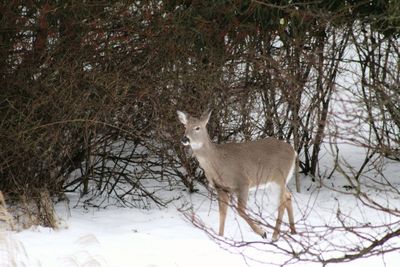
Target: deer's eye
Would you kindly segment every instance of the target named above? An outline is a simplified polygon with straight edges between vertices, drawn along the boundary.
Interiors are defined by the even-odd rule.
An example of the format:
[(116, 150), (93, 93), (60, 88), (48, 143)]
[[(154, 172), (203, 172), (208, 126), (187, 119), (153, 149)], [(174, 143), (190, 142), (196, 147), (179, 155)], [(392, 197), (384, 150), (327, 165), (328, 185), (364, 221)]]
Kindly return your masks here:
[(200, 129), (200, 127), (198, 125), (196, 128), (195, 126), (195, 131), (199, 131)]

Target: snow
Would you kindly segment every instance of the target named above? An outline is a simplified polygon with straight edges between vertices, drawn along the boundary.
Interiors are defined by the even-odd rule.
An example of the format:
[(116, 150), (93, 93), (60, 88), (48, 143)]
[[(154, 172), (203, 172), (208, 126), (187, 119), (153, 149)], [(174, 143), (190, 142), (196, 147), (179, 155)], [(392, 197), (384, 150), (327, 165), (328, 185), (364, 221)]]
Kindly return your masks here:
[(24, 245), (27, 255), (25, 261), (16, 266), (149, 266), (202, 266), (206, 265), (211, 266), (216, 262), (231, 263), (230, 266), (237, 266), (239, 256), (233, 257), (229, 252), (222, 250), (201, 231), (196, 229), (182, 218), (182, 214), (172, 207), (164, 210), (147, 210), (120, 208), (109, 209), (92, 211), (87, 212), (82, 209), (71, 209), (71, 216), (67, 221), (67, 227), (56, 230), (39, 227), (14, 234), (7, 238), (12, 238)]
[[(290, 259), (278, 248), (290, 248), (299, 249), (299, 242), (310, 244), (310, 249), (316, 252), (320, 249), (326, 250), (324, 257), (342, 255), (345, 251), (335, 251), (335, 246), (365, 242), (345, 231), (326, 231), (326, 225), (338, 226), (338, 215), (349, 225), (357, 226), (361, 223), (376, 225), (391, 224), (398, 228), (399, 216), (391, 215), (367, 207), (352, 195), (339, 192), (349, 182), (337, 173), (335, 178), (323, 182), (329, 187), (319, 187), (317, 183), (303, 182), (301, 194), (294, 192), (294, 178), (288, 183), (293, 195), (293, 204), (298, 235), (289, 236), (287, 224), (282, 225), (282, 236), (276, 244), (263, 243), (261, 238), (254, 233), (246, 223), (233, 209), (229, 209), (226, 223), (225, 238), (212, 239), (218, 226), (218, 206), (215, 198), (211, 198), (206, 190), (199, 186), (200, 192), (191, 194), (179, 189), (165, 193), (167, 198), (176, 198), (165, 208), (153, 207), (149, 209), (125, 208), (109, 206), (105, 209), (84, 206), (76, 194), (69, 194), (71, 209), (63, 202), (56, 204), (56, 211), (61, 223), (59, 229), (54, 230), (43, 227), (34, 227), (18, 232), (0, 230), (0, 266), (39, 266), (43, 267), (62, 266), (103, 266), (173, 267), (182, 266), (228, 266), (233, 267), (282, 265)], [(249, 200), (249, 208), (253, 215), (262, 214), (264, 225), (274, 224), (274, 211), (276, 207), (276, 188), (270, 186), (264, 189), (252, 190)], [(399, 251), (336, 265), (372, 267), (381, 266), (396, 267), (400, 261)], [(387, 207), (400, 207), (400, 201), (398, 193), (388, 190), (380, 191), (373, 183), (371, 187), (366, 187), (369, 197)], [(397, 189), (400, 185), (398, 178), (400, 167), (398, 163), (392, 163), (383, 170), (385, 177), (391, 177)], [(376, 229), (368, 228), (360, 231), (365, 235), (376, 236), (383, 234)], [(313, 263), (290, 261), (295, 266), (321, 266), (321, 263)], [(360, 151), (346, 146), (343, 150), (352, 155), (360, 155)], [(204, 225), (208, 232), (198, 228), (191, 222), (191, 218), (196, 218), (197, 225)], [(355, 167), (363, 158), (358, 156), (358, 161), (353, 157), (348, 157)], [(324, 161), (327, 166), (332, 159), (327, 152)], [(272, 238), (272, 229), (267, 228), (267, 238)], [(399, 237), (390, 242), (400, 243)], [(243, 241), (250, 242), (245, 247)]]

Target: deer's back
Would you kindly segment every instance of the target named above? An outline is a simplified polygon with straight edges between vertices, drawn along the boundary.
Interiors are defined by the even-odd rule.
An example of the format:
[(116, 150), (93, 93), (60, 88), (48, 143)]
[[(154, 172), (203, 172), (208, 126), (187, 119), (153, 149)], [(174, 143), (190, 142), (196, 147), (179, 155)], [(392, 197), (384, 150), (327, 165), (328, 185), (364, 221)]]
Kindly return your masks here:
[(222, 166), (227, 169), (227, 171), (231, 176), (235, 176), (236, 181), (241, 176), (239, 183), (243, 182), (247, 183), (251, 186), (254, 186), (272, 181), (279, 183), (286, 183), (286, 179), (292, 169), (295, 159), (295, 152), (292, 146), (284, 141), (273, 138), (267, 138), (255, 141), (240, 143), (230, 143), (217, 145), (217, 148)]

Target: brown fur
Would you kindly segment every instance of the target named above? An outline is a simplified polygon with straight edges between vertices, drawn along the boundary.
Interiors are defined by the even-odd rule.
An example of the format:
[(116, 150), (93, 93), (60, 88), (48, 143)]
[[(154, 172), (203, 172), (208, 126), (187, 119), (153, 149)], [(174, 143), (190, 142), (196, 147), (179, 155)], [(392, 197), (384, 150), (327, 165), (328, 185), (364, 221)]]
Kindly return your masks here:
[(238, 143), (230, 143), (218, 145), (211, 142), (206, 127), (211, 113), (203, 114), (202, 118), (196, 118), (191, 116), (184, 112), (178, 111), (179, 118), (186, 128), (184, 140), (185, 144), (191, 146), (194, 154), (205, 173), (210, 185), (217, 190), (219, 205), (220, 221), (219, 234), (223, 235), (224, 231), (224, 227), (228, 204), (232, 194), (236, 194), (238, 199), (237, 209), (240, 216), (249, 224), (253, 231), (265, 238), (266, 234), (256, 222), (250, 218), (246, 212), (247, 201), (250, 188), (273, 182), (279, 186), (280, 203), (278, 209), (278, 215), (275, 226), (273, 236), (273, 240), (278, 240), (284, 210), (287, 210), (291, 232), (296, 233), (294, 224), (293, 211), (290, 192), (286, 189), (286, 184), (289, 176), (293, 170), (296, 159), (296, 154), (292, 146), (280, 140), (273, 138), (268, 138), (250, 142)]

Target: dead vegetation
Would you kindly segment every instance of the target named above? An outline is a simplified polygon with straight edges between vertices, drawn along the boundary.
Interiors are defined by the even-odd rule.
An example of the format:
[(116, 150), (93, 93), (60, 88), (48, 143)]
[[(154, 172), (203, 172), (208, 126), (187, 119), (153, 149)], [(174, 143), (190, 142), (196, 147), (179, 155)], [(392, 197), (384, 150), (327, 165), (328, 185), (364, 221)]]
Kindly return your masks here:
[[(2, 12), (0, 30), (0, 187), (9, 205), (1, 199), (1, 216), (9, 227), (14, 226), (10, 213), (26, 228), (33, 224), (54, 227), (58, 225), (53, 205), (56, 199), (64, 199), (64, 192), (77, 192), (91, 205), (105, 205), (104, 202), (127, 206), (146, 207), (155, 204), (163, 207), (168, 200), (158, 198), (157, 190), (173, 189), (196, 191), (196, 182), (205, 183), (204, 175), (180, 144), (182, 132), (175, 114), (176, 109), (183, 109), (196, 115), (207, 108), (215, 108), (208, 130), (215, 142), (239, 141), (271, 136), (291, 142), (300, 156), (300, 168), (306, 179), (323, 176), (318, 167), (322, 143), (331, 139), (333, 144), (339, 139), (370, 149), (364, 166), (373, 168), (375, 155), (400, 161), (399, 71), (398, 8), (395, 1), (363, 1), (353, 4), (346, 1), (295, 3), (280, 6), (259, 1), (240, 1), (229, 4), (216, 1), (133, 1), (102, 3), (48, 1), (22, 4), (14, 1), (0, 4)], [(357, 82), (352, 85), (346, 81), (350, 76)], [(356, 172), (354, 182), (364, 178)], [(332, 104), (341, 105), (341, 109), (332, 109)], [(338, 99), (342, 92), (347, 97)]]

